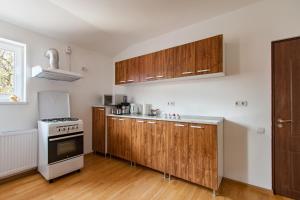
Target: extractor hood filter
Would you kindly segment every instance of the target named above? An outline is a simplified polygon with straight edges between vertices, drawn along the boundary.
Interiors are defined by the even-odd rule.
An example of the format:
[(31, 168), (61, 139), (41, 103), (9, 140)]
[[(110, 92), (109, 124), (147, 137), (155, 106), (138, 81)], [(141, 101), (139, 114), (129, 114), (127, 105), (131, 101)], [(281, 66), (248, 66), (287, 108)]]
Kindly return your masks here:
[(32, 68), (32, 77), (44, 78), (52, 80), (64, 81), (68, 81), (70, 82), (75, 81), (83, 77), (79, 74), (68, 71), (57, 69), (50, 68), (46, 69), (45, 69), (40, 66), (36, 66)]

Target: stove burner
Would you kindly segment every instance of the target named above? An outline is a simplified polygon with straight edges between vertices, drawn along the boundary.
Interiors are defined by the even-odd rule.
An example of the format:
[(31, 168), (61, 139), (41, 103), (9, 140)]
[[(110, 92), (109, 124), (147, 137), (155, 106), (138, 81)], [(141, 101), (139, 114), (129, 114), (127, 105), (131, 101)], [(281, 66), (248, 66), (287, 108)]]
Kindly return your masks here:
[(73, 121), (77, 121), (80, 119), (76, 118), (53, 118), (51, 119), (43, 119), (40, 121), (47, 122), (60, 122)]

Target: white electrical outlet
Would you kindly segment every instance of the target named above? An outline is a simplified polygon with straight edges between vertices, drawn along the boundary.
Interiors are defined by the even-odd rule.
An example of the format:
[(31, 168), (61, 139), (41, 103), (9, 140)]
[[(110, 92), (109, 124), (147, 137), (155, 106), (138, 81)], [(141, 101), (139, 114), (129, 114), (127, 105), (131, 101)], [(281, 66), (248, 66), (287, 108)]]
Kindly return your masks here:
[(260, 128), (262, 127), (258, 128), (257, 129), (257, 134), (265, 134), (265, 128)]
[(235, 101), (235, 106), (240, 107), (247, 107), (248, 105), (248, 101), (244, 100), (244, 101), (237, 100), (239, 101)]

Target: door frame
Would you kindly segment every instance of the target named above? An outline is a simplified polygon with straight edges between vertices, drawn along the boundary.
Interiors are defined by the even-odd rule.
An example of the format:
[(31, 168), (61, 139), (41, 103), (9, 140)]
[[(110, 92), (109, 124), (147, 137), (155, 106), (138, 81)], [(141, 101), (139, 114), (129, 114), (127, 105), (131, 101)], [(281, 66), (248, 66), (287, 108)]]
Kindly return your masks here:
[(271, 102), (272, 112), (271, 116), (272, 118), (271, 122), (272, 130), (272, 136), (271, 134), (272, 139), (271, 143), (272, 147), (272, 189), (274, 194), (276, 194), (275, 185), (276, 180), (275, 179), (275, 128), (276, 124), (275, 113), (275, 86), (274, 88), (275, 82), (275, 74), (274, 63), (275, 65), (274, 58), (274, 45), (277, 43), (295, 40), (300, 39), (300, 36), (297, 36), (295, 37), (284, 39), (273, 41), (271, 43), (271, 88), (271, 98), (272, 98)]

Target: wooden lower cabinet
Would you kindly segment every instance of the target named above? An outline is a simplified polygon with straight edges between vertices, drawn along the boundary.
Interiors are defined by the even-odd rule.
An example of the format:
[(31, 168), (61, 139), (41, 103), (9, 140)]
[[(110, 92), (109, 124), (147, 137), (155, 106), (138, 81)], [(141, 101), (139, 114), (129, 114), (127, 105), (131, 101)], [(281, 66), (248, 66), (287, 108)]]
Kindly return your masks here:
[(105, 118), (106, 120), (105, 113), (105, 108), (99, 107), (93, 107), (92, 110), (92, 148), (94, 152), (106, 153), (105, 152)]
[(178, 177), (184, 179), (188, 180), (188, 163), (189, 158), (188, 151), (189, 134), (188, 132), (189, 126), (188, 128), (188, 123), (177, 123), (169, 122), (167, 126), (168, 140), (168, 169), (167, 171), (170, 175)]
[(133, 119), (117, 117), (108, 117), (108, 153), (113, 155), (136, 163), (171, 175), (212, 189), (217, 190), (222, 177), (222, 138), (222, 129), (223, 125), (196, 124), (190, 123), (170, 122), (154, 120), (137, 119)]
[(132, 161), (139, 164), (143, 165), (156, 170), (165, 172), (166, 160), (166, 137), (164, 125), (165, 123), (161, 121), (142, 120), (136, 119), (138, 120), (133, 120), (132, 125), (132, 144), (131, 149)]
[(194, 183), (208, 187), (217, 190), (218, 186), (217, 149), (217, 126), (213, 125), (189, 124), (189, 133), (188, 152), (189, 156), (188, 167), (188, 180)]
[(131, 160), (131, 120), (127, 118), (121, 118), (109, 117), (108, 120), (108, 153), (109, 153), (117, 157), (128, 160)]

